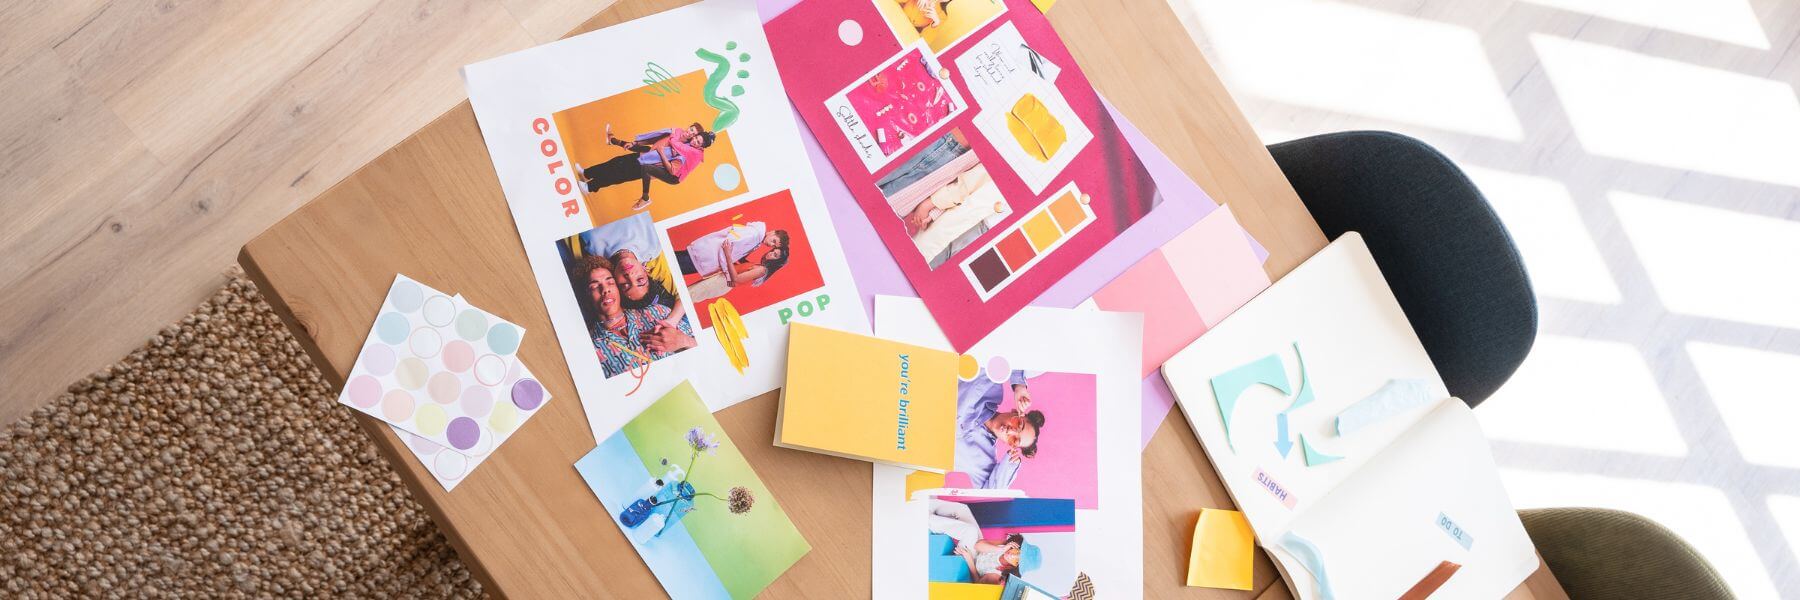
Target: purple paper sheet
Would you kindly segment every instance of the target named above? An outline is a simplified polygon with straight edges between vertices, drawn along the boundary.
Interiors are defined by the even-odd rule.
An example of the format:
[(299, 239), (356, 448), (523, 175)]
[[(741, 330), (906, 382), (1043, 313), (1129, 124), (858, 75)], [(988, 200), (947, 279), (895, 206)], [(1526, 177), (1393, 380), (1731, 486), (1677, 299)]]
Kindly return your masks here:
[[(1158, 185), (1163, 201), (1149, 214), (1032, 303), (1039, 306), (1073, 308), (1089, 298), (1113, 278), (1211, 212), (1218, 205), (1165, 156), (1140, 131), (1109, 105), (1125, 136)], [(810, 131), (803, 130), (802, 138), (811, 159), (832, 220), (852, 270), (865, 307), (873, 321), (874, 295), (917, 296), (914, 290), (833, 167)], [(1173, 405), (1173, 397), (1157, 373), (1143, 379), (1142, 443), (1147, 445)], [(1245, 234), (1261, 259), (1266, 259), (1267, 251)]]
[[(1107, 108), (1158, 187), (1161, 201), (1151, 212), (1033, 301), (1032, 305), (1072, 309), (1089, 298), (1118, 275), (1214, 210), (1218, 204), (1109, 102)], [(838, 237), (852, 270), (865, 308), (873, 321), (874, 295), (917, 297), (914, 290), (824, 152), (808, 127), (799, 128)], [(1142, 445), (1147, 445), (1175, 402), (1160, 374), (1153, 374), (1142, 381)], [(758, 6), (765, 23), (801, 0), (758, 0)], [(1269, 252), (1246, 231), (1245, 235), (1260, 260), (1266, 260)], [(796, 123), (803, 123), (797, 111), (793, 116)]]

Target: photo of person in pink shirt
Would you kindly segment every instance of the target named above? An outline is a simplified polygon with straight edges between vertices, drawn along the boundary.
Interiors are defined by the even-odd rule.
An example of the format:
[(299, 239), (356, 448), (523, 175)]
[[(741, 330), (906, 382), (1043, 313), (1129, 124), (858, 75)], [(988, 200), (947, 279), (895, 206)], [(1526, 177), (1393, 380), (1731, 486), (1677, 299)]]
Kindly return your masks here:
[(628, 142), (613, 136), (609, 124), (605, 130), (608, 143), (623, 149), (627, 152), (605, 162), (587, 167), (578, 164), (574, 165), (584, 191), (591, 193), (605, 187), (640, 181), (644, 192), (632, 206), (633, 211), (641, 210), (651, 205), (650, 191), (652, 179), (677, 186), (704, 161), (704, 149), (710, 147), (716, 137), (715, 133), (707, 130), (698, 122), (685, 127), (663, 129), (639, 134)]

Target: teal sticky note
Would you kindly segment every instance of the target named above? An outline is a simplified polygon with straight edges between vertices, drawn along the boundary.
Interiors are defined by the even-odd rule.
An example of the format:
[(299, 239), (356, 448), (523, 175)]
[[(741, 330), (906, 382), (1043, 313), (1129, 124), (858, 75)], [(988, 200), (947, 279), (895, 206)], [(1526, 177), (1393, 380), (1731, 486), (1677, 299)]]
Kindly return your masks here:
[(1284, 412), (1289, 412), (1311, 403), (1315, 398), (1309, 379), (1304, 357), (1297, 342), (1293, 343), (1300, 374), (1300, 380), (1299, 389), (1294, 400)]
[(1316, 450), (1310, 442), (1304, 433), (1299, 436), (1301, 446), (1305, 460), (1307, 466), (1316, 466), (1340, 460), (1344, 456), (1331, 455), (1325, 454)]
[(1285, 395), (1290, 393), (1285, 367), (1277, 354), (1272, 354), (1222, 373), (1212, 378), (1211, 383), (1222, 419), (1228, 444), (1236, 451), (1231, 436), (1231, 417), (1239, 397), (1249, 389), (1257, 385), (1266, 385), (1280, 391)]

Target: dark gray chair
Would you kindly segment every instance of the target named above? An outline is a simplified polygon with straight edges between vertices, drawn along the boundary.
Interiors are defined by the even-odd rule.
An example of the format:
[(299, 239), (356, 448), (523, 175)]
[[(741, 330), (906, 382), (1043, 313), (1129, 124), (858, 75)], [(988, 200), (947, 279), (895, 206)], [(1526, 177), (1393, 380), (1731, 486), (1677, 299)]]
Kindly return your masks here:
[(1486, 399), (1510, 377), (1530, 350), (1537, 330), (1536, 302), (1522, 260), (1508, 233), (1479, 191), (1458, 168), (1438, 151), (1415, 139), (1390, 132), (1355, 131), (1321, 135), (1268, 146), (1272, 155), (1326, 236), (1333, 239), (1348, 231), (1360, 232), (1451, 393), (1474, 407)]
[[(1522, 260), (1507, 231), (1480, 192), (1450, 160), (1421, 141), (1391, 132), (1360, 131), (1327, 134), (1271, 145), (1269, 150), (1326, 236), (1333, 239), (1348, 231), (1359, 231), (1450, 391), (1473, 407), (1485, 400), (1515, 372), (1530, 350), (1537, 331), (1536, 302)], [(1700, 600), (1733, 598), (1729, 589), (1705, 559), (1670, 531), (1638, 515), (1605, 509), (1557, 508), (1520, 511), (1521, 519), (1546, 564), (1574, 599)]]

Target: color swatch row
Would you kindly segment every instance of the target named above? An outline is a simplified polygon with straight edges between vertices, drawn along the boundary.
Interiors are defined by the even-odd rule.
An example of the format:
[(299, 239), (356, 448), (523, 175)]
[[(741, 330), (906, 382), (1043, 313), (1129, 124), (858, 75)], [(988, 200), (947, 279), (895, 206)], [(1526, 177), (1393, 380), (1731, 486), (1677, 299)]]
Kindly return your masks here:
[(1086, 199), (1074, 183), (1070, 183), (1051, 200), (1037, 207), (961, 264), (962, 268), (984, 301), (991, 298), (1075, 234), (1095, 220), (1095, 216)]

